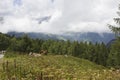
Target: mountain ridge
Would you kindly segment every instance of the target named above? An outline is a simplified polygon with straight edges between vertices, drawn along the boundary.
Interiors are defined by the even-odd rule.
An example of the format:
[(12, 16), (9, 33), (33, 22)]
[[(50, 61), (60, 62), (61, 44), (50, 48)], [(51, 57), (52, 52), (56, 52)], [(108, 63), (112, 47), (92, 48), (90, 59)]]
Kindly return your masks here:
[(37, 39), (41, 39), (46, 40), (50, 39), (57, 40), (63, 40), (67, 41), (65, 40), (76, 41), (90, 41), (94, 43), (99, 42), (97, 43), (102, 42), (107, 43), (113, 39), (115, 39), (115, 37), (113, 33), (103, 33), (99, 34), (101, 33), (91, 32), (84, 33), (78, 32), (72, 32), (60, 34), (56, 34), (42, 33), (28, 32), (29, 33), (21, 32), (8, 32), (7, 34), (11, 36), (20, 37), (24, 35), (25, 34), (29, 36), (30, 38)]

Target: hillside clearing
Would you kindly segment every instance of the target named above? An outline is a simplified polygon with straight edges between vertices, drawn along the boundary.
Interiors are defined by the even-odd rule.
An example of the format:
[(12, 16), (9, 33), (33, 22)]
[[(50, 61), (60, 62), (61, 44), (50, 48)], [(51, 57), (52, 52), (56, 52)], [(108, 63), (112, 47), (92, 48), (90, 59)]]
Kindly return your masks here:
[[(48, 77), (52, 76), (53, 77), (52, 80), (118, 80), (120, 79), (120, 75), (115, 72), (114, 72), (111, 70), (109, 70), (104, 67), (91, 62), (87, 60), (82, 59), (70, 56), (67, 57), (62, 55), (51, 55), (36, 57), (25, 55), (21, 55), (13, 58), (6, 58), (0, 59), (0, 77), (3, 79), (0, 79), (1, 80), (5, 80), (10, 77), (14, 77), (25, 80), (32, 80), (36, 79), (39, 80), (38, 77), (42, 72), (43, 76), (43, 77), (48, 76)], [(3, 68), (7, 68), (6, 69), (5, 71)], [(5, 65), (6, 64), (8, 64), (7, 67)], [(4, 66), (3, 64), (4, 63)]]

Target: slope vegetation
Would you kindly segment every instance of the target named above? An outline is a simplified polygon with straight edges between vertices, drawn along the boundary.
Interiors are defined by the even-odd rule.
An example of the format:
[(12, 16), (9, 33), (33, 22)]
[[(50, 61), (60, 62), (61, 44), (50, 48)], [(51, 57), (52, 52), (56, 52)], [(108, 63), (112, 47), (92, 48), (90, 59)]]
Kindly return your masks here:
[(120, 75), (115, 71), (109, 70), (102, 66), (96, 65), (96, 64), (91, 62), (87, 60), (82, 59), (70, 56), (64, 55), (66, 56), (60, 55), (51, 55), (36, 57), (25, 55), (19, 55), (19, 56), (11, 58), (6, 58), (0, 59), (0, 74), (1, 80), (14, 79), (14, 78), (18, 79), (27, 80), (118, 80), (120, 77)]

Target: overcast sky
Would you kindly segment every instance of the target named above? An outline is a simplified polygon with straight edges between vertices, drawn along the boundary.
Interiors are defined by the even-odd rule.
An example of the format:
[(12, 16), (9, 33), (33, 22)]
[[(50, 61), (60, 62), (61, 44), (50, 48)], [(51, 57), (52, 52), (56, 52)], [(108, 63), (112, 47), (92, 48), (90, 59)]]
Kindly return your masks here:
[(107, 26), (108, 22), (112, 24), (113, 20), (114, 17), (118, 17), (117, 16), (116, 12), (118, 11), (118, 5), (120, 2), (120, 0), (0, 0), (0, 32), (6, 33), (6, 32), (10, 31), (29, 32), (42, 32), (53, 33), (72, 32), (108, 32), (110, 31)]

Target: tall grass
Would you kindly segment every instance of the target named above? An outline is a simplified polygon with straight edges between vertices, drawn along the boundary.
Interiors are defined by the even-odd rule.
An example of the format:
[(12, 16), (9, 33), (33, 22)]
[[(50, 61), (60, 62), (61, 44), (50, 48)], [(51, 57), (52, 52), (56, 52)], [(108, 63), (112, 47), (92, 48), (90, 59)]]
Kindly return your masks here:
[(120, 72), (113, 69), (107, 69), (102, 66), (100, 66), (86, 60), (77, 58), (70, 56), (67, 57), (59, 55), (55, 56), (56, 55), (52, 56), (52, 55), (36, 57), (25, 55), (17, 55), (16, 57), (6, 58), (0, 60), (0, 80), (119, 80), (120, 78)]

